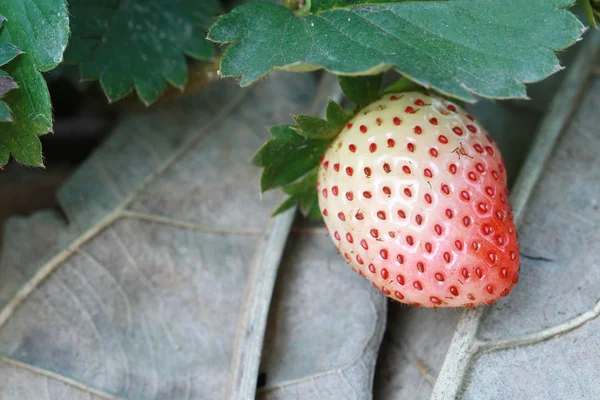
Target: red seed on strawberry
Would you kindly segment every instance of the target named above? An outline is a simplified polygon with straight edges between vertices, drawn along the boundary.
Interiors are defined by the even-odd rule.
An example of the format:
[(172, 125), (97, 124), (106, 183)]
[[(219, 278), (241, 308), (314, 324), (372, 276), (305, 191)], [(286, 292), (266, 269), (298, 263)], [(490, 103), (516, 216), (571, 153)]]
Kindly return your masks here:
[(337, 138), (326, 154), (319, 170), (319, 204), (336, 245), (351, 267), (367, 278), (382, 292), (394, 299), (408, 304), (432, 307), (474, 306), (491, 303), (508, 294), (518, 280), (519, 262), (517, 237), (506, 194), (506, 174), (498, 148), (480, 125), (460, 108), (435, 95), (425, 98), (422, 93), (410, 92), (384, 98), (366, 107)]

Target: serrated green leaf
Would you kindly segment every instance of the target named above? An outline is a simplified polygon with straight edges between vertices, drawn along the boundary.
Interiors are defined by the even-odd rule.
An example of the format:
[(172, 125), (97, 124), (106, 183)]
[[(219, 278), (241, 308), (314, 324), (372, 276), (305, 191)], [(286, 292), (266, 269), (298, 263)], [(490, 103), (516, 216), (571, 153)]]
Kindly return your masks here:
[(295, 129), (305, 137), (313, 139), (333, 139), (338, 135), (345, 125), (353, 116), (353, 114), (346, 112), (340, 105), (335, 102), (330, 100), (327, 107), (326, 114), (327, 121), (321, 118), (305, 115), (298, 115), (293, 117), (298, 125)]
[(280, 214), (298, 205), (298, 201), (292, 196), (293, 197), (289, 197), (275, 209), (271, 215), (271, 216), (275, 216)]
[(330, 100), (327, 107), (326, 112), (326, 117), (329, 122), (333, 125), (340, 129), (354, 116), (352, 112), (349, 112), (343, 109), (339, 104), (332, 100)]
[(348, 99), (357, 106), (358, 110), (362, 108), (376, 100), (379, 96), (380, 86), (381, 88), (382, 74), (377, 74), (379, 75), (354, 77), (346, 76), (339, 76), (339, 82), (342, 90)]
[(218, 19), (210, 30), (209, 39), (219, 43), (232, 43), (224, 53), (221, 63), (221, 75), (229, 77), (238, 77), (242, 86), (253, 83), (274, 69), (302, 71), (324, 68), (339, 75), (373, 74), (392, 67), (419, 84), (467, 101), (473, 101), (476, 95), (493, 98), (521, 98), (526, 96), (524, 83), (536, 81), (562, 69), (553, 51), (572, 45), (585, 29), (573, 14), (560, 8), (571, 4), (565, 0), (505, 0), (449, 0), (445, 1), (416, 1), (382, 4), (367, 3), (328, 10), (299, 19), (289, 10), (279, 5), (263, 1), (245, 3)]
[(213, 47), (205, 38), (206, 32), (220, 10), (219, 0), (70, 0), (70, 10), (72, 17), (72, 36), (65, 57), (66, 62), (80, 64), (80, 71), (83, 79), (99, 79), (108, 99), (112, 101), (122, 98), (135, 89), (141, 100), (147, 104), (151, 103), (165, 90), (167, 82), (176, 87), (182, 87), (186, 84), (187, 70), (185, 55), (203, 60), (211, 59), (214, 55)]
[[(10, 61), (22, 52), (17, 47), (10, 43), (0, 43), (0, 66), (2, 66)], [(0, 69), (0, 98), (4, 96), (9, 91), (18, 88), (18, 86), (10, 76), (4, 71)], [(0, 99), (0, 122), (12, 122), (12, 117), (10, 108), (4, 101)], [(0, 15), (0, 29), (2, 29), (2, 25), (6, 22), (6, 18)]]
[(0, 165), (6, 164), (11, 155), (20, 163), (36, 166), (43, 166), (41, 143), (37, 135), (44, 134), (52, 130), (52, 111), (50, 98), (46, 83), (42, 75), (36, 68), (31, 58), (22, 56), (7, 65), (7, 72), (14, 78), (20, 89), (11, 91), (2, 98), (9, 105), (12, 112), (13, 123), (0, 125)]
[[(0, 43), (0, 66), (1, 66), (9, 62), (13, 59), (18, 55), (22, 53), (19, 48), (14, 45), (10, 43)], [(0, 17), (0, 27), (4, 21)]]
[(9, 43), (20, 49), (23, 53), (8, 63), (5, 69), (20, 89), (9, 91), (3, 99), (12, 111), (13, 124), (0, 124), (0, 165), (5, 164), (12, 155), (18, 162), (36, 166), (43, 166), (39, 136), (52, 130), (52, 111), (48, 89), (41, 72), (49, 71), (61, 62), (64, 49), (67, 43), (69, 30), (69, 20), (65, 0), (11, 0), (2, 2), (2, 12), (8, 21), (0, 31), (0, 43)]
[(298, 125), (284, 125), (271, 128), (272, 139), (267, 142), (256, 154), (252, 161), (255, 165), (263, 167), (261, 178), (261, 192), (277, 187), (282, 186), (285, 193), (291, 196), (274, 211), (274, 216), (294, 206), (298, 205), (303, 214), (320, 217), (320, 212), (317, 201), (316, 184), (318, 165), (327, 148), (342, 130), (354, 114), (346, 111), (337, 103), (330, 100), (325, 114), (327, 119), (323, 119), (307, 115), (293, 116)]
[(296, 182), (287, 185), (283, 187), (284, 192), (290, 196), (272, 213), (276, 215), (285, 211), (297, 205), (304, 216), (309, 216), (312, 218), (319, 219), (321, 215), (318, 203), (318, 197), (316, 187), (318, 172), (318, 168), (314, 168)]
[(304, 136), (311, 138), (326, 139), (336, 133), (331, 130), (329, 123), (325, 120), (320, 118), (307, 115), (294, 115), (293, 118), (297, 124), (296, 130)]
[(271, 127), (272, 139), (265, 143), (261, 149), (257, 152), (252, 161), (255, 165), (263, 167), (261, 178), (261, 191), (264, 192), (270, 189), (292, 183), (316, 166), (332, 139), (310, 139), (297, 132), (294, 126), (289, 125)]
[(8, 105), (2, 100), (0, 98), (0, 122), (12, 122), (12, 118), (10, 109)]
[(321, 211), (318, 202), (318, 198), (315, 190), (315, 194), (316, 200), (313, 204), (309, 211), (308, 216), (312, 219), (316, 220), (320, 220), (322, 218), (321, 213)]
[(9, 74), (2, 70), (0, 70), (0, 97), (2, 97), (8, 92), (11, 90), (18, 88), (18, 86), (16, 83)]

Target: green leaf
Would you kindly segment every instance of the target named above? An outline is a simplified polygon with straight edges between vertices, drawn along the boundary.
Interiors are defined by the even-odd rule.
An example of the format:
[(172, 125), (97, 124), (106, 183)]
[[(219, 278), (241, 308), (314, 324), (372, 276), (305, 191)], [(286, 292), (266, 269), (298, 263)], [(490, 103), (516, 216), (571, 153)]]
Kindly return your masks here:
[(230, 43), (221, 60), (221, 75), (228, 77), (238, 77), (242, 86), (253, 83), (274, 69), (305, 71), (323, 68), (339, 75), (367, 75), (393, 68), (420, 85), (433, 88), (445, 94), (472, 102), (476, 95), (493, 98), (522, 98), (526, 96), (524, 83), (537, 81), (562, 69), (553, 51), (572, 45), (585, 29), (573, 14), (560, 8), (573, 4), (565, 0), (484, 0), (412, 1), (383, 4), (367, 3), (324, 10), (321, 6), (337, 6), (341, 1), (316, 1), (320, 13), (300, 19), (283, 6), (263, 1), (245, 3), (218, 19), (209, 32), (209, 39), (219, 43)]
[(135, 89), (142, 101), (147, 104), (151, 103), (166, 89), (166, 82), (182, 89), (186, 82), (187, 70), (185, 55), (202, 60), (211, 59), (214, 55), (213, 47), (205, 38), (206, 32), (221, 8), (217, 0), (70, 0), (70, 9), (72, 20), (72, 36), (65, 57), (66, 62), (80, 64), (81, 75), (83, 79), (99, 79), (108, 99), (113, 101), (125, 96)]
[(252, 161), (255, 165), (263, 167), (261, 178), (261, 192), (283, 185), (283, 191), (291, 196), (275, 210), (274, 215), (278, 214), (298, 204), (304, 214), (319, 218), (321, 214), (317, 203), (316, 182), (316, 173), (319, 162), (327, 148), (352, 117), (353, 113), (346, 112), (342, 107), (335, 102), (330, 100), (326, 112), (326, 119), (305, 115), (293, 116), (298, 125), (286, 125), (271, 127), (272, 138), (256, 153)]
[(326, 11), (335, 8), (349, 7), (356, 6), (364, 4), (377, 4), (394, 3), (398, 3), (404, 1), (413, 1), (411, 0), (312, 0), (311, 5), (311, 12), (316, 14), (322, 11)]
[[(0, 43), (0, 66), (1, 66), (9, 62), (13, 59), (18, 55), (22, 53), (17, 47), (10, 43)], [(0, 30), (5, 20), (3, 17), (0, 17)]]
[(298, 125), (295, 129), (299, 131), (299, 133), (308, 138), (315, 139), (327, 139), (331, 140), (337, 136), (346, 124), (353, 116), (353, 114), (347, 112), (339, 105), (331, 99), (327, 106), (326, 115), (327, 120), (316, 117), (305, 115), (300, 115), (292, 116)]
[(418, 91), (423, 89), (421, 86), (406, 78), (402, 77), (400, 79), (383, 89), (381, 93), (383, 94), (398, 93), (410, 91)]
[(381, 86), (382, 74), (377, 74), (379, 75), (354, 77), (346, 76), (339, 76), (339, 83), (346, 97), (356, 105), (358, 109), (362, 108), (376, 100), (379, 96), (379, 91)]
[(316, 188), (318, 173), (318, 168), (314, 168), (298, 181), (287, 185), (283, 187), (283, 191), (290, 196), (273, 212), (273, 216), (281, 213), (295, 206), (298, 206), (303, 215), (316, 219), (320, 219), (321, 215), (318, 203), (318, 197)]
[(277, 187), (286, 185), (293, 182), (318, 165), (319, 160), (333, 139), (312, 139), (298, 133), (297, 128), (291, 125), (284, 125), (271, 128), (272, 139), (265, 143), (251, 161), (256, 165), (264, 168), (261, 177), (261, 192)]
[[(22, 52), (15, 46), (9, 43), (0, 43), (0, 67), (12, 60), (18, 55)], [(4, 71), (0, 69), (0, 98), (2, 98), (5, 94), (11, 90), (18, 88), (18, 86), (14, 80)], [(0, 99), (0, 122), (12, 122), (12, 118), (10, 108), (4, 101)], [(5, 17), (0, 16), (0, 29), (6, 20)]]
[[(1, 99), (5, 94), (11, 90), (18, 88), (18, 86), (6, 71), (0, 70), (0, 122), (12, 122), (12, 117), (10, 107)], [(0, 43), (0, 67), (14, 59), (18, 55), (22, 53), (17, 47), (10, 43)], [(2, 25), (6, 22), (6, 18), (0, 15), (0, 29), (2, 29)]]
[(9, 91), (17, 88), (18, 86), (10, 76), (4, 71), (0, 69), (0, 122), (12, 122), (12, 117), (10, 108), (1, 98)]
[(13, 123), (0, 125), (0, 165), (7, 163), (11, 154), (19, 162), (30, 165), (43, 166), (39, 136), (52, 130), (52, 111), (48, 89), (41, 72), (49, 71), (61, 62), (64, 49), (67, 43), (69, 30), (69, 20), (65, 0), (11, 0), (2, 2), (2, 11), (7, 21), (0, 31), (0, 43), (7, 43), (15, 46), (24, 53), (10, 61), (6, 66), (5, 70), (14, 80), (19, 89), (10, 91), (2, 98), (12, 111)]
[(0, 98), (0, 122), (12, 122), (12, 118), (10, 109), (8, 105), (2, 100)]
[(1, 70), (0, 71), (0, 97), (2, 97), (8, 92), (11, 90), (18, 88), (18, 86), (14, 80), (5, 71)]

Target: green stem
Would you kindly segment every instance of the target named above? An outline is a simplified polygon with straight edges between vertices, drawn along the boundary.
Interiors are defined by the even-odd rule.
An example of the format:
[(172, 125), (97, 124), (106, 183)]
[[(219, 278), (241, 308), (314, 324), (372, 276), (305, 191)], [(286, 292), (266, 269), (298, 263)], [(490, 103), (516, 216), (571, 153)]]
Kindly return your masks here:
[(584, 10), (585, 14), (590, 25), (592, 27), (595, 29), (598, 29), (595, 18), (595, 13), (591, 3), (591, 0), (580, 0), (579, 2), (582, 6)]
[(311, 0), (285, 0), (284, 5), (288, 9), (292, 10), (297, 17), (303, 17), (309, 14), (311, 7)]

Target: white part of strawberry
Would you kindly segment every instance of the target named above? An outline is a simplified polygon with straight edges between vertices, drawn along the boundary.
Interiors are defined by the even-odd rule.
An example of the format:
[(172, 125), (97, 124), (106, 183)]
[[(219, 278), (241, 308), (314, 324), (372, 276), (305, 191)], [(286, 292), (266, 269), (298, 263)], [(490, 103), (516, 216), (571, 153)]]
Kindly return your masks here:
[(508, 293), (518, 280), (519, 260), (519, 246), (507, 196), (504, 162), (496, 145), (488, 134), (474, 119), (458, 106), (441, 97), (417, 92), (388, 95), (361, 110), (340, 134), (327, 151), (319, 169), (319, 203), (326, 225), (335, 245), (355, 271), (364, 276), (391, 298), (406, 303), (431, 307), (466, 306), (489, 304)]

